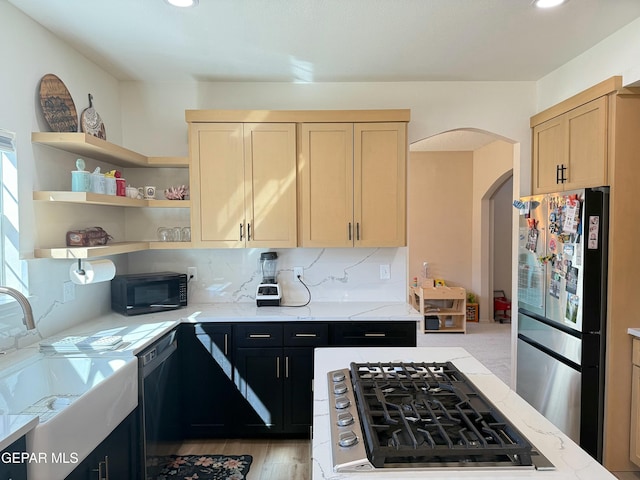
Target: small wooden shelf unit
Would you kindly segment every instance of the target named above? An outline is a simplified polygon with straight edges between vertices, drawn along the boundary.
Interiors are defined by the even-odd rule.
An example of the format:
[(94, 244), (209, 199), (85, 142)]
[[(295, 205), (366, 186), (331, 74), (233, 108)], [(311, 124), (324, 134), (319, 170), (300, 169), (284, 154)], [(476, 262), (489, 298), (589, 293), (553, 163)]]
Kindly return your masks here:
[(441, 286), (439, 287), (410, 287), (410, 297), (411, 305), (423, 315), (438, 318), (439, 324), (437, 329), (427, 328), (427, 321), (426, 318), (423, 327), (424, 333), (450, 333), (455, 332), (466, 333), (466, 289), (459, 287), (451, 287)]

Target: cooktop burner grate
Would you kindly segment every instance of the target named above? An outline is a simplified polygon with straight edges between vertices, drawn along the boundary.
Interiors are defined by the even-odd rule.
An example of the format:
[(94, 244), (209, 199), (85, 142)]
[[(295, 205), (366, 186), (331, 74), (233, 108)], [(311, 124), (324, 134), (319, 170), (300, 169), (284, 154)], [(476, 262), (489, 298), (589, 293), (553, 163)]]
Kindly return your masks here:
[(350, 369), (363, 431), (371, 462), (376, 468), (393, 464), (447, 465), (468, 466), (507, 464), (524, 466), (532, 465), (531, 455), (532, 447), (522, 434), (511, 424), (451, 362), (441, 363), (352, 363)]

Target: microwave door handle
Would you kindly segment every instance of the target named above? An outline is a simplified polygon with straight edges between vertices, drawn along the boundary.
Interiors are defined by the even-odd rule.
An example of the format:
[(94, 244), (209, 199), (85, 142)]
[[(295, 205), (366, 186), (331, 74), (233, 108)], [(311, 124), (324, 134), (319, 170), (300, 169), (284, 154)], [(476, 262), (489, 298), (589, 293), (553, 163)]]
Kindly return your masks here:
[(175, 304), (151, 304), (150, 307), (160, 307), (173, 308), (178, 307), (181, 305)]

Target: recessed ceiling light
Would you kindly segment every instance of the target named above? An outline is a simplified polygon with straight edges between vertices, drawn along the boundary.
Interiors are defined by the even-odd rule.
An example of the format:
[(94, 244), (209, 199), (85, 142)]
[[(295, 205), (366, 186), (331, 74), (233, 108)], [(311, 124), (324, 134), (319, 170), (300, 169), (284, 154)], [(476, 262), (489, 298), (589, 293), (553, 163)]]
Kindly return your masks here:
[(567, 0), (534, 0), (533, 4), (537, 7), (542, 8), (550, 8), (563, 4)]
[(173, 6), (183, 8), (194, 7), (198, 5), (198, 0), (165, 0), (167, 3)]

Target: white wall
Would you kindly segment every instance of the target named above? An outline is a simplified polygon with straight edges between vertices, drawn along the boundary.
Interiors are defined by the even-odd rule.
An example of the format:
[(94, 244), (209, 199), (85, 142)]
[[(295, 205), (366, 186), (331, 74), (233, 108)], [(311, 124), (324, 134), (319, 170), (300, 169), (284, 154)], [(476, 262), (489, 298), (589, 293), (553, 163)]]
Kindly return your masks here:
[[(88, 105), (87, 93), (91, 92), (95, 99), (95, 104), (106, 125), (108, 138), (116, 143), (121, 141), (121, 130), (119, 86), (115, 79), (3, 0), (0, 4), (2, 59), (3, 65), (0, 81), (2, 92), (2, 106), (0, 110), (0, 127), (16, 133), (18, 157), (20, 252), (25, 259), (31, 257), (36, 239), (37, 220), (34, 215), (32, 191), (42, 187), (42, 183), (70, 177), (75, 159), (47, 148), (31, 145), (31, 131), (49, 131), (41, 113), (38, 92), (40, 79), (47, 73), (55, 73), (69, 89), (79, 115)], [(17, 336), (0, 338), (0, 350), (16, 346), (18, 337), (21, 344), (27, 344), (38, 339), (39, 334), (48, 335), (83, 320), (92, 314), (108, 311), (109, 284), (76, 288), (76, 301), (62, 304), (62, 283), (68, 279), (69, 262), (38, 259), (24, 261), (21, 267), (39, 332), (27, 335), (18, 315), (14, 318)], [(34, 158), (42, 159), (44, 168), (40, 163), (36, 166)], [(65, 244), (63, 237), (58, 244)]]
[(428, 262), (428, 277), (444, 279), (448, 286), (459, 286), (471, 291), (472, 283), (472, 205), (473, 183), (473, 152), (438, 151), (434, 152), (417, 151), (409, 153), (408, 204), (409, 276), (420, 279), (422, 275), (423, 262)]
[(589, 50), (541, 79), (537, 83), (537, 104), (536, 111), (541, 111), (574, 95), (612, 76), (623, 75), (623, 85), (628, 86), (635, 83), (640, 84), (640, 17), (607, 38)]
[(517, 169), (517, 165), (514, 166), (514, 145), (502, 140), (497, 140), (478, 149), (473, 152), (473, 189), (472, 212), (473, 225), (472, 232), (472, 291), (479, 296), (480, 312), (480, 320), (484, 321), (489, 320), (491, 310), (488, 303), (492, 301), (493, 294), (491, 284), (491, 267), (490, 262), (492, 257), (489, 253), (491, 246), (491, 198), (500, 185), (512, 174), (512, 170)]

